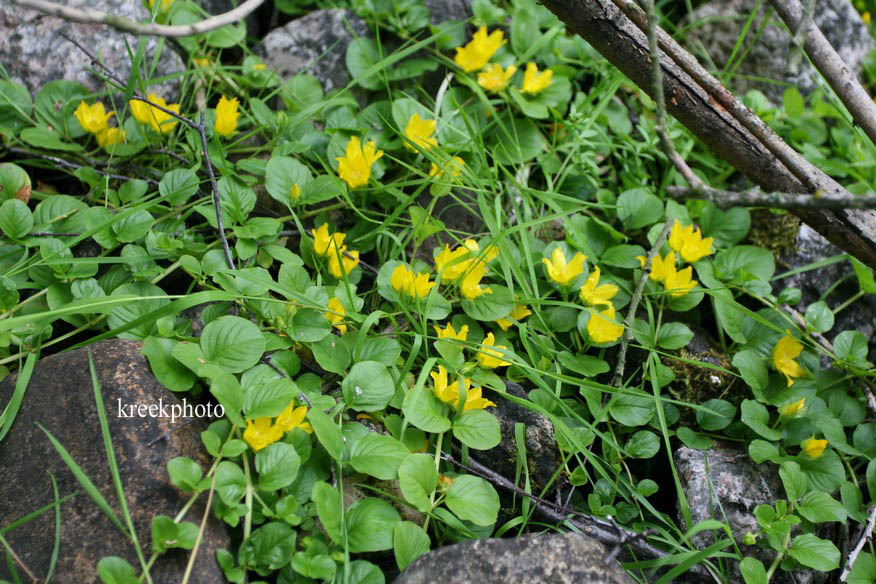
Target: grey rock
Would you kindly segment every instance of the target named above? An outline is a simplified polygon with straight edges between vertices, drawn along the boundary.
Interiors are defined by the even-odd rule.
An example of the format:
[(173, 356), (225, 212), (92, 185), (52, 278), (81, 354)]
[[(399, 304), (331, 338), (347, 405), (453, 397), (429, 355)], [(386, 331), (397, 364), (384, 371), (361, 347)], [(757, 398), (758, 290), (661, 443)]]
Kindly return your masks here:
[[(492, 470), (513, 481), (516, 473), (518, 457), (514, 428), (516, 423), (524, 423), (526, 428), (525, 434), (526, 460), (533, 493), (541, 493), (563, 461), (556, 443), (553, 426), (546, 416), (500, 397), (496, 402), (496, 409), (490, 408), (499, 421), (502, 438), (499, 445), (482, 453), (475, 453), (473, 457)], [(527, 397), (524, 390), (519, 384), (505, 381), (508, 393), (521, 398)]]
[(395, 584), (431, 584), (437, 582), (444, 584), (573, 584), (624, 584), (634, 582), (617, 562), (604, 563), (608, 552), (599, 542), (580, 534), (569, 533), (562, 535), (530, 535), (517, 538), (474, 540), (440, 548), (417, 559), (395, 580)]
[[(815, 89), (821, 79), (818, 73), (803, 57), (796, 75), (788, 75), (788, 62), (792, 47), (791, 38), (784, 28), (780, 17), (774, 13), (757, 42), (752, 46), (751, 40), (763, 21), (767, 3), (764, 3), (749, 32), (743, 50), (750, 50), (740, 65), (731, 83), (732, 88), (741, 93), (758, 88), (776, 104), (780, 104), (787, 84), (795, 85), (805, 94)], [(688, 44), (693, 47), (703, 47), (718, 68), (723, 68), (732, 53), (746, 21), (754, 9), (757, 0), (713, 0), (694, 11), (687, 19), (695, 28), (688, 38)], [(851, 70), (857, 71), (874, 43), (868, 29), (849, 0), (818, 0), (814, 21)], [(758, 81), (754, 77), (776, 80), (781, 83)]]
[[(22, 83), (33, 93), (48, 82), (61, 79), (79, 82), (94, 91), (105, 88), (102, 79), (90, 71), (94, 68), (89, 57), (72, 43), (59, 36), (61, 32), (75, 40), (97, 56), (109, 69), (126, 81), (130, 75), (131, 65), (125, 43), (126, 37), (129, 46), (137, 47), (137, 37), (125, 34), (105, 25), (71, 23), (59, 18), (20, 8), (11, 2), (0, 2), (0, 60), (14, 82)], [(60, 0), (61, 4), (72, 7), (107, 12), (140, 21), (148, 20), (150, 14), (138, 0)], [(184, 70), (183, 60), (164, 43), (154, 76), (158, 77)], [(179, 83), (174, 81), (151, 87), (170, 101), (176, 101), (175, 89)], [(145, 63), (152, 63), (159, 45), (157, 37), (147, 37)]]
[(437, 25), (445, 21), (457, 21), (466, 20), (472, 15), (471, 4), (470, 0), (425, 0), (425, 5), (430, 14), (430, 21), (433, 25)]
[[(673, 454), (681, 483), (689, 506), (693, 524), (711, 518), (728, 523), (743, 554), (752, 555), (769, 567), (775, 556), (775, 552), (743, 544), (742, 539), (747, 532), (756, 532), (758, 528), (753, 512), (758, 504), (773, 504), (785, 495), (775, 464), (755, 464), (745, 451), (717, 442), (714, 448), (704, 451), (681, 447)], [(791, 573), (778, 569), (770, 581), (779, 584), (815, 584), (825, 581), (827, 574), (810, 570), (798, 570)], [(693, 541), (701, 550), (714, 542), (711, 532), (703, 532), (693, 537)], [(736, 562), (729, 562), (730, 582), (744, 582)]]
[[(89, 498), (37, 424), (41, 424), (63, 445), (121, 518), (103, 444), (86, 348), (41, 359), (36, 366), (11, 431), (0, 444), (0, 528), (55, 501), (49, 471), (57, 480), (60, 497), (76, 494), (61, 505), (61, 531), (58, 561), (53, 582), (75, 584), (98, 581), (95, 567), (101, 558), (112, 555), (125, 557), (132, 566), (139, 566), (132, 545)], [(140, 352), (140, 342), (113, 339), (90, 347), (108, 418), (108, 424), (129, 510), (141, 545), (149, 557), (152, 518), (159, 514), (175, 517), (189, 497), (170, 484), (165, 463), (176, 456), (188, 456), (206, 470), (211, 462), (203, 450), (198, 436), (204, 425), (199, 421), (181, 428), (179, 419), (172, 425), (169, 417), (119, 417), (119, 401), (126, 406), (180, 403), (176, 397), (157, 382)], [(47, 512), (4, 535), (26, 566), (37, 574), (47, 574), (55, 536), (54, 512)], [(231, 545), (223, 523), (210, 515), (194, 566), (192, 582), (207, 584), (226, 581), (215, 559), (216, 550)], [(180, 582), (190, 552), (172, 549), (160, 557), (151, 571), (154, 582)], [(15, 375), (0, 383), (0, 412), (13, 393)], [(198, 524), (204, 512), (205, 497), (200, 498), (184, 518)], [(0, 562), (0, 579), (10, 579), (4, 564)]]
[(368, 25), (351, 11), (342, 9), (328, 9), (315, 11), (270, 32), (253, 50), (261, 57), (268, 68), (286, 80), (301, 72), (309, 73), (317, 77), (327, 91), (347, 85), (350, 81), (345, 61), (346, 49), (353, 38), (368, 34)]
[[(802, 299), (795, 309), (804, 314), (806, 307), (820, 299), (829, 288), (842, 279), (846, 278), (825, 300), (829, 307), (834, 309), (858, 292), (859, 288), (850, 263), (844, 260), (827, 266), (803, 272), (778, 281), (775, 287), (776, 294), (786, 287), (796, 287), (801, 290)], [(847, 330), (857, 330), (871, 341), (871, 351), (874, 346), (872, 340), (876, 331), (876, 295), (864, 295), (836, 314), (834, 326), (825, 336), (831, 340), (840, 332)], [(806, 225), (801, 225), (797, 238), (796, 253), (780, 257), (780, 261), (789, 269), (798, 268), (844, 253)]]

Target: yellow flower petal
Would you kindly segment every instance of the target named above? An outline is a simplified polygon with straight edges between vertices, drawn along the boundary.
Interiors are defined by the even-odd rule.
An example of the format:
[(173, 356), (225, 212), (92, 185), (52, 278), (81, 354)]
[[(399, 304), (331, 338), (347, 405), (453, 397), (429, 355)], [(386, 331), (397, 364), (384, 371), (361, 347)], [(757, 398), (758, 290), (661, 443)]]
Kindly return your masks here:
[(283, 431), (272, 423), (270, 417), (264, 417), (253, 420), (247, 420), (247, 427), (243, 434), (244, 440), (252, 447), (254, 451), (258, 451), (275, 442), (281, 439), (283, 435)]
[(473, 36), (473, 40), (463, 47), (457, 48), (454, 60), (465, 72), (472, 72), (482, 69), (499, 48), (505, 43), (503, 31), (498, 29), (488, 35), (486, 27), (481, 27)]
[(802, 448), (802, 453), (811, 459), (817, 459), (822, 455), (828, 444), (828, 441), (824, 439), (819, 439), (811, 438), (806, 440), (801, 444)]
[(457, 333), (452, 324), (448, 323), (446, 327), (443, 329), (434, 324), (434, 328), (439, 339), (455, 339), (461, 341), (466, 341), (469, 329), (469, 325), (463, 325)]
[(547, 269), (548, 277), (559, 285), (567, 285), (584, 272), (584, 263), (587, 257), (578, 251), (568, 263), (565, 254), (562, 248), (558, 246), (554, 248), (550, 261), (545, 257), (542, 260)]
[(599, 285), (600, 273), (600, 268), (594, 265), (594, 270), (588, 277), (586, 282), (580, 289), (579, 295), (582, 301), (592, 306), (611, 305), (610, 300), (619, 292), (619, 288), (613, 284), (605, 284)]
[(794, 359), (799, 356), (803, 349), (803, 345), (788, 333), (787, 335), (781, 338), (774, 349), (772, 356), (775, 369), (785, 375), (788, 387), (791, 387), (795, 378), (804, 377), (806, 373), (803, 369)]
[(586, 328), (589, 336), (593, 342), (601, 344), (616, 341), (623, 335), (624, 331), (623, 326), (615, 322), (615, 309), (613, 305), (609, 304), (608, 308), (601, 312), (591, 314)]
[(239, 103), (237, 97), (229, 99), (222, 95), (216, 107), (216, 114), (215, 131), (222, 136), (227, 137), (232, 135), (235, 131), (237, 127), (239, 115), (238, 107)]
[(98, 135), (108, 127), (108, 121), (110, 117), (114, 115), (114, 112), (106, 112), (102, 102), (96, 102), (89, 106), (85, 101), (81, 101), (74, 114), (77, 120), (85, 131), (92, 134)]
[(404, 264), (401, 264), (393, 270), (390, 280), (390, 284), (394, 290), (414, 299), (421, 299), (427, 297), (432, 289), (436, 284), (435, 282), (430, 282), (428, 274), (422, 273), (416, 273)]
[(524, 74), (523, 86), (521, 92), (534, 95), (539, 93), (548, 87), (552, 82), (553, 71), (550, 68), (539, 74), (536, 63), (531, 62), (527, 64)]
[(341, 179), (347, 183), (351, 190), (367, 184), (370, 178), (372, 165), (383, 155), (383, 151), (377, 150), (375, 141), (368, 141), (363, 147), (358, 137), (354, 136), (349, 139), (344, 157), (338, 157), (338, 173)]
[(481, 348), (477, 354), (476, 358), (481, 367), (491, 369), (499, 367), (511, 365), (511, 361), (506, 361), (503, 357), (503, 353), (495, 349), (507, 349), (507, 347), (500, 345), (495, 345), (495, 339), (494, 334), (490, 332), (482, 343)]
[(485, 90), (494, 93), (496, 93), (505, 89), (518, 68), (514, 64), (503, 70), (500, 64), (493, 63), (479, 73), (477, 79), (480, 86)]
[(341, 301), (337, 297), (333, 297), (328, 301), (328, 311), (323, 314), (338, 330), (342, 336), (346, 332), (347, 326), (343, 323), (346, 313)]
[(405, 129), (404, 134), (408, 141), (404, 145), (409, 149), (416, 152), (417, 148), (424, 150), (429, 150), (437, 145), (437, 139), (433, 137), (436, 128), (437, 120), (424, 120), (415, 112), (411, 117)]

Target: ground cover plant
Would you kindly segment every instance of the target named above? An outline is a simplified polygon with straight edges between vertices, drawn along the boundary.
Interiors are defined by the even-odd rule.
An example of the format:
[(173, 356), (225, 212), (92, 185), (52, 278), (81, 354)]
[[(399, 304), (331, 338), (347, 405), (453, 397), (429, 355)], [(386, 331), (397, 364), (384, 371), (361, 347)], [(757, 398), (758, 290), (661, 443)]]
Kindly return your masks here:
[[(94, 63), (106, 86), (97, 94), (70, 80), (48, 83), (33, 98), (23, 86), (0, 79), (0, 312), (0, 366), (19, 375), (10, 403), (0, 416), (0, 439), (11, 430), (36, 357), (110, 338), (138, 339), (156, 377), (167, 389), (224, 410), (200, 435), (213, 463), (206, 469), (187, 457), (166, 461), (170, 481), (194, 499), (206, 499), (233, 533), (233, 547), (216, 556), (229, 582), (384, 582), (431, 549), (466, 539), (574, 529), (575, 512), (615, 526), (620, 549), (628, 535), (661, 551), (659, 557), (620, 556), (635, 580), (670, 582), (689, 569), (725, 582), (737, 565), (747, 583), (767, 582), (781, 571), (852, 569), (847, 582), (876, 581), (876, 554), (869, 543), (849, 562), (849, 532), (866, 526), (876, 491), (876, 426), (866, 398), (872, 397), (868, 338), (854, 330), (834, 331), (835, 315), (876, 289), (872, 270), (847, 254), (824, 260), (848, 264), (848, 276), (799, 313), (800, 289), (782, 286), (783, 279), (819, 266), (782, 270), (768, 238), (753, 238), (750, 210), (666, 197), (666, 187), (686, 184), (659, 147), (654, 102), (544, 8), (529, 0), (472, 2), (472, 27), (455, 21), (433, 26), (422, 3), (356, 1), (348, 5), (372, 26), (373, 36), (353, 39), (345, 54), (351, 85), (328, 93), (310, 74), (283, 80), (251, 52), (243, 24), (179, 40), (189, 59), (173, 93), (154, 92), (142, 45), (130, 47), (136, 74), (125, 80)], [(826, 89), (805, 97), (791, 87), (777, 105), (755, 90), (744, 101), (805, 157), (859, 195), (875, 191), (874, 146)], [(755, 509), (758, 530), (737, 535), (719, 518), (694, 522), (671, 454), (681, 445), (709, 452), (718, 442), (738, 445), (757, 463), (778, 469), (785, 496)], [(504, 399), (550, 419), (560, 454), (555, 473), (537, 490), (518, 427), (515, 496), (473, 462), (503, 439), (496, 411)], [(168, 548), (198, 549), (199, 520), (183, 515), (154, 517), (151, 542), (132, 540), (140, 563), (109, 556), (96, 566), (102, 582), (150, 582), (149, 568)], [(715, 188), (731, 187), (736, 172), (672, 122), (668, 132), (693, 169)], [(181, 24), (201, 17), (195, 3), (176, 0), (152, 4), (155, 22)], [(559, 492), (570, 520), (550, 523), (538, 512)], [(708, 339), (719, 358), (705, 361), (685, 349), (696, 336)], [(839, 304), (832, 296), (843, 282), (860, 290)], [(102, 507), (127, 535), (134, 532), (103, 500)], [(279, 13), (298, 13), (309, 6), (277, 1)], [(750, 555), (753, 547), (770, 550), (767, 563)], [(713, 535), (701, 549), (693, 540), (702, 531)], [(526, 388), (523, 396), (509, 392), (506, 381)]]

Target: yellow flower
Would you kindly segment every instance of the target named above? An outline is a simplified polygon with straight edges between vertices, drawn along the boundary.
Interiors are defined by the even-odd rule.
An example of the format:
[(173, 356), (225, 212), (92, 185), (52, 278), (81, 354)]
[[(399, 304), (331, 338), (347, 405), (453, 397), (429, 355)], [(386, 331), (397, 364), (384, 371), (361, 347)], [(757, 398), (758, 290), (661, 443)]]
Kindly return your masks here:
[(819, 439), (811, 438), (804, 441), (801, 445), (802, 449), (802, 453), (811, 459), (816, 459), (821, 456), (826, 448), (828, 441), (824, 439)]
[(294, 203), (300, 200), (301, 194), (301, 189), (298, 183), (295, 183), (290, 189), (289, 196), (290, 194), (290, 202)]
[[(448, 373), (442, 365), (439, 365), (439, 369), (437, 373), (433, 371), (429, 374), (433, 378), (434, 393), (442, 402), (450, 404), (453, 408), (458, 408), (460, 392), (460, 382), (448, 384)], [(462, 378), (462, 385), (466, 393), (466, 400), (463, 411), (467, 411), (475, 409), (483, 409), (490, 406), (495, 406), (496, 404), (482, 397), (482, 387), (471, 388), (471, 380), (467, 378)]]
[[(667, 273), (667, 268), (670, 266), (675, 266), (676, 259), (674, 252), (669, 252), (664, 260), (658, 252), (653, 259), (651, 265), (651, 271), (649, 275), (649, 279), (658, 282), (664, 281)], [(647, 258), (644, 256), (636, 256), (643, 268), (647, 262)]]
[(96, 135), (107, 129), (109, 118), (114, 115), (114, 112), (106, 112), (103, 103), (96, 102), (90, 106), (84, 101), (81, 101), (74, 114), (83, 129), (87, 132)]
[(491, 294), (492, 290), (488, 287), (484, 287), (479, 283), (485, 274), (487, 266), (483, 261), (472, 260), (478, 263), (468, 271), (462, 278), (460, 285), (460, 291), (465, 299), (472, 300), (486, 294)]
[(493, 63), (477, 75), (478, 83), (484, 90), (495, 93), (505, 89), (516, 71), (517, 67), (513, 65), (504, 70), (499, 64)]
[(611, 305), (610, 299), (618, 293), (619, 289), (615, 284), (605, 284), (599, 285), (600, 273), (600, 268), (594, 265), (594, 270), (589, 276), (586, 282), (580, 289), (580, 297), (582, 301), (592, 306), (607, 305)]
[(664, 284), (666, 291), (670, 293), (672, 297), (681, 297), (686, 294), (699, 283), (692, 279), (692, 267), (689, 266), (680, 271), (677, 271), (674, 261), (665, 266), (665, 271)]
[(805, 406), (805, 397), (799, 400), (799, 401), (787, 404), (781, 407), (779, 411), (782, 417), (794, 417), (801, 413)]
[(336, 251), (338, 252), (329, 254), (329, 271), (334, 277), (340, 279), (351, 272), (359, 263), (359, 250), (348, 250), (345, 245)]
[(223, 95), (220, 99), (216, 107), (216, 112), (215, 131), (222, 136), (227, 137), (232, 135), (236, 131), (239, 115), (238, 107), (239, 103), (236, 97), (229, 100)]
[(615, 341), (623, 335), (624, 330), (623, 326), (615, 322), (615, 309), (613, 304), (609, 304), (608, 308), (601, 312), (591, 314), (590, 318), (587, 324), (587, 331), (591, 339), (596, 343), (606, 343)]
[(345, 157), (337, 157), (338, 165), (338, 173), (341, 179), (345, 181), (351, 190), (369, 183), (372, 165), (383, 155), (383, 151), (376, 149), (376, 142), (370, 141), (363, 147), (358, 136), (352, 136), (346, 147)]
[(461, 341), (466, 341), (469, 329), (469, 325), (463, 325), (457, 333), (452, 324), (448, 323), (445, 329), (441, 329), (437, 325), (433, 325), (439, 339), (455, 339)]
[(578, 251), (568, 263), (564, 252), (560, 246), (554, 248), (551, 259), (543, 258), (542, 261), (546, 265), (549, 278), (560, 285), (567, 285), (571, 282), (584, 271), (584, 263), (587, 257)]
[(337, 328), (341, 335), (345, 334), (347, 327), (343, 322), (346, 312), (340, 300), (336, 297), (332, 297), (327, 304), (328, 312), (324, 313), (324, 316)]
[(96, 136), (98, 144), (109, 151), (112, 148), (107, 148), (118, 144), (125, 143), (126, 139), (126, 132), (116, 127), (107, 127)]
[(787, 332), (786, 336), (781, 338), (774, 349), (772, 357), (775, 369), (785, 375), (788, 387), (792, 386), (794, 382), (794, 378), (802, 377), (807, 374), (798, 363), (794, 359), (799, 356), (803, 349), (803, 345)]
[(275, 442), (281, 439), (283, 435), (283, 430), (272, 424), (271, 417), (264, 417), (254, 420), (247, 420), (247, 427), (243, 434), (244, 440), (252, 447), (254, 451), (258, 451)]
[(511, 319), (513, 319), (519, 322), (521, 321), (532, 313), (525, 304), (515, 304), (515, 305), (508, 317), (503, 318), (495, 321), (503, 330), (508, 330), (512, 324)]
[[(130, 100), (129, 105), (131, 109), (131, 113), (138, 122), (151, 126), (154, 131), (162, 134), (171, 132), (179, 122), (168, 113), (155, 107), (150, 104), (140, 100)], [(180, 104), (167, 104), (164, 98), (158, 96), (154, 93), (148, 95), (147, 100), (177, 114), (180, 112)]]
[(679, 253), (680, 257), (685, 261), (689, 263), (693, 263), (702, 258), (712, 254), (711, 246), (714, 241), (712, 237), (703, 239), (700, 230), (692, 225), (687, 227), (683, 227), (680, 222), (676, 220), (671, 231), (669, 238), (669, 244), (672, 249)]
[(258, 71), (266, 70), (266, 65), (263, 63), (258, 63), (254, 65), (253, 68)]
[(422, 273), (418, 274), (402, 263), (392, 271), (390, 282), (392, 287), (395, 291), (400, 292), (412, 298), (419, 299), (427, 297), (434, 286), (436, 282), (430, 282), (428, 274)]
[(311, 232), (314, 237), (314, 253), (321, 256), (329, 255), (330, 250), (333, 255), (335, 250), (345, 249), (347, 247), (343, 244), (346, 234), (337, 232), (329, 236), (328, 231), (328, 224), (325, 223), (317, 229), (312, 229)]
[(404, 134), (408, 141), (405, 145), (409, 150), (416, 151), (415, 145), (423, 150), (429, 150), (437, 145), (437, 140), (433, 135), (435, 131), (437, 122), (436, 120), (424, 120), (415, 112), (411, 117), (405, 129)]
[[(453, 156), (447, 164), (451, 173), (451, 177), (455, 178), (461, 175), (463, 167), (465, 166), (464, 160), (458, 156)], [(445, 169), (440, 167), (436, 163), (432, 162), (429, 177), (439, 178), (444, 175)]]
[(864, 23), (869, 26), (871, 23), (871, 15), (868, 11), (861, 14), (861, 17)]
[(211, 63), (208, 57), (196, 57), (192, 60), (196, 66), (204, 68), (210, 66)]
[(499, 48), (506, 42), (503, 38), (504, 34), (502, 30), (495, 30), (488, 35), (486, 27), (482, 26), (473, 36), (473, 40), (463, 47), (456, 48), (455, 62), (466, 72), (472, 72), (482, 69)]
[[(478, 362), (482, 367), (491, 369), (504, 366), (511, 365), (511, 362), (503, 359), (503, 354), (495, 349), (507, 349), (507, 347), (500, 345), (494, 345), (495, 341), (494, 335), (491, 331), (484, 340), (476, 358)], [(491, 349), (487, 347), (496, 347)]]
[(550, 68), (540, 74), (535, 63), (531, 62), (527, 64), (524, 74), (523, 85), (521, 91), (527, 93), (534, 95), (539, 93), (545, 89), (551, 84), (553, 72)]
[(475, 262), (480, 263), (493, 261), (498, 254), (498, 249), (494, 246), (489, 246), (479, 258), (480, 250), (478, 243), (471, 239), (466, 239), (462, 245), (451, 251), (449, 245), (445, 244), (444, 248), (435, 259), (437, 270), (444, 281), (453, 282), (468, 271)]
[(294, 427), (299, 427), (307, 433), (312, 433), (313, 430), (310, 424), (304, 421), (308, 408), (305, 406), (295, 407), (294, 399), (281, 413), (276, 419), (275, 423), (275, 427), (284, 433), (291, 431)]
[[(175, 0), (161, 0), (160, 10), (163, 12), (167, 12)], [(150, 10), (154, 10), (155, 0), (149, 0), (149, 6)]]

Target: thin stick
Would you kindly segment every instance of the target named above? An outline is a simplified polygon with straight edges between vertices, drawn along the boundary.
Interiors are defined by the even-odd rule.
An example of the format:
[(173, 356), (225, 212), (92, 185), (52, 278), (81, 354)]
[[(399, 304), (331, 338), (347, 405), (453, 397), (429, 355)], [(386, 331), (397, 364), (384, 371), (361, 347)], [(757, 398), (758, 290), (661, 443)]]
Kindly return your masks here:
[[(644, 535), (626, 529), (612, 522), (588, 515), (573, 509), (565, 510), (555, 504), (518, 487), (509, 480), (486, 466), (469, 457), (468, 464), (463, 464), (446, 452), (441, 455), (443, 459), (504, 489), (526, 497), (532, 500), (538, 510), (546, 519), (559, 523), (567, 523), (604, 544), (615, 546), (622, 542), (631, 546), (637, 553), (655, 558), (667, 557), (668, 553), (640, 539)], [(709, 578), (709, 572), (699, 564), (689, 568), (689, 572), (704, 578)], [(587, 523), (568, 517), (565, 513), (575, 514)]]
[(876, 505), (874, 505), (870, 513), (866, 527), (863, 533), (852, 551), (849, 555), (846, 565), (841, 575), (839, 581), (845, 583), (857, 558), (863, 548), (872, 537), (874, 526), (876, 523)]
[(697, 191), (703, 188), (703, 183), (693, 172), (682, 157), (678, 153), (666, 129), (666, 111), (661, 59), (657, 41), (657, 17), (653, 0), (641, 0), (645, 6), (648, 22), (647, 31), (652, 69), (653, 88), (656, 107), (656, 124), (655, 129), (659, 137), (663, 151), (693, 190)]
[[(31, 157), (52, 162), (60, 166), (77, 169), (85, 165), (66, 160), (62, 158), (29, 151), (4, 145), (0, 145), (3, 148), (14, 154)], [(109, 178), (117, 180), (143, 180), (148, 183), (156, 186), (160, 183), (154, 179), (146, 177), (140, 178), (103, 172), (99, 170), (94, 169), (99, 173)], [(92, 167), (101, 165), (95, 160), (95, 164), (88, 164)], [(18, 163), (23, 165), (23, 162)]]
[(235, 265), (226, 236), (221, 210), (220, 195), (208, 149), (205, 127), (205, 116), (203, 110), (200, 114), (200, 122), (198, 126), (202, 144), (204, 157), (212, 189), (213, 201), (216, 213), (217, 227), (227, 263), (231, 269), (236, 269)]
[(685, 187), (671, 186), (666, 189), (667, 194), (674, 199), (680, 200), (695, 199), (702, 199), (710, 201), (720, 208), (728, 208), (736, 206), (756, 206), (785, 209), (808, 208), (818, 209), (823, 208), (876, 208), (876, 195), (860, 195), (829, 193), (817, 190), (814, 194), (802, 193), (782, 193), (776, 192), (764, 193), (758, 187), (742, 192), (726, 191), (705, 186), (699, 190)]
[(805, 40), (813, 24), (816, 0), (804, 0), (803, 20), (792, 39), (792, 52), (789, 57), (787, 71), (792, 76), (797, 76), (801, 60), (804, 49)]
[[(817, 26), (810, 26), (805, 32), (805, 49), (811, 60), (833, 89), (851, 114), (856, 124), (860, 126), (876, 145), (876, 105), (858, 80), (854, 71), (848, 67)], [(799, 0), (770, 0), (773, 6), (792, 32), (799, 31), (806, 27), (806, 16)]]
[(225, 13), (211, 17), (195, 23), (184, 25), (164, 25), (152, 23), (142, 23), (129, 18), (105, 12), (80, 10), (44, 0), (12, 0), (14, 4), (73, 22), (92, 24), (104, 24), (119, 30), (139, 35), (170, 37), (176, 38), (202, 34), (242, 20), (260, 6), (265, 0), (247, 0), (239, 6)]
[(203, 539), (203, 534), (206, 527), (206, 523), (211, 511), (211, 504), (216, 482), (216, 473), (214, 473), (212, 479), (204, 511), (195, 543), (191, 552), (181, 584), (187, 584), (192, 572), (199, 547)]
[[(281, 375), (291, 380), (291, 378), (285, 371), (273, 363), (270, 356), (262, 356), (261, 362), (267, 365)], [(303, 391), (299, 391), (298, 397), (300, 397), (311, 410), (314, 406), (307, 396)]]
[[(686, 73), (719, 105), (741, 124), (770, 152), (778, 159), (801, 184), (813, 191), (820, 190), (831, 193), (849, 194), (842, 186), (803, 157), (780, 138), (764, 121), (748, 108), (713, 76), (689, 53), (661, 28), (656, 26), (658, 45), (673, 62)], [(623, 13), (641, 30), (647, 35), (648, 29), (647, 15), (634, 2), (626, 0), (611, 0), (618, 9)]]
[(616, 387), (622, 382), (629, 342), (632, 338), (632, 330), (636, 312), (642, 297), (645, 284), (650, 274), (653, 260), (668, 237), (674, 222), (668, 220), (649, 252), (643, 271), (631, 300), (628, 313), (624, 323), (624, 330), (615, 373), (610, 384), (611, 386)]

